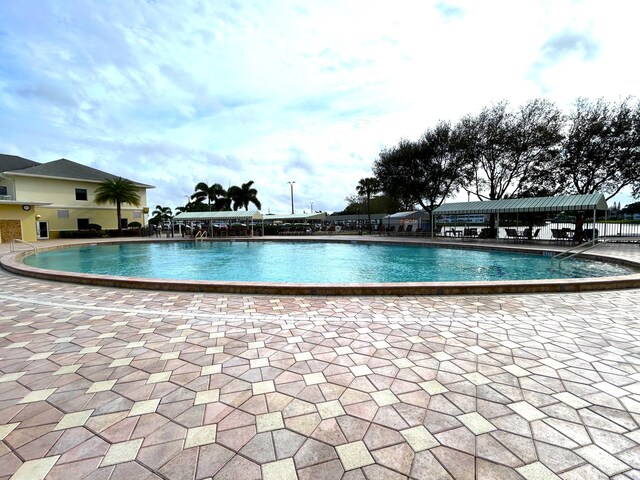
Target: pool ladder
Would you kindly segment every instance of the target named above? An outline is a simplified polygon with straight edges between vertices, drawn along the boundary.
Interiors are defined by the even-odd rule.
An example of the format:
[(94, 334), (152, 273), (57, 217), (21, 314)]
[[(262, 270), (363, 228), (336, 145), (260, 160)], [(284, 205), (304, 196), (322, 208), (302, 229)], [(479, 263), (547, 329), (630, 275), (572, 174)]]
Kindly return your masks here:
[(201, 240), (201, 241), (207, 238), (207, 231), (201, 231), (195, 234), (195, 241)]
[[(552, 261), (557, 259), (559, 263), (567, 259), (572, 258), (578, 255), (593, 249), (608, 242), (603, 239), (597, 241), (594, 243), (590, 240), (576, 246), (572, 246), (568, 248), (568, 249), (557, 254), (552, 257)], [(587, 248), (580, 249), (585, 246)]]
[(19, 250), (17, 248), (18, 244), (22, 244), (26, 245), (32, 249), (37, 256), (39, 253), (39, 248), (35, 245), (33, 244), (20, 239), (12, 239), (10, 243), (10, 251), (15, 252)]

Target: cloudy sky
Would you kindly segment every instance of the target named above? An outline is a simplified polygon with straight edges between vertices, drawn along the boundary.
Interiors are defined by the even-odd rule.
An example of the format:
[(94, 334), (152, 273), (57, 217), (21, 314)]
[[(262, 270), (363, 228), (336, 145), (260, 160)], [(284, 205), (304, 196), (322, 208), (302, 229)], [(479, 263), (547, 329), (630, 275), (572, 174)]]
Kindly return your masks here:
[[(239, 184), (253, 179), (265, 212), (284, 213), (290, 210), (289, 181), (295, 181), (295, 210), (341, 210), (360, 178), (371, 176), (371, 167), (381, 148), (395, 144), (401, 137), (416, 138), (440, 119), (453, 121), (506, 98), (516, 107), (534, 97), (546, 97), (567, 111), (578, 96), (616, 101), (637, 93), (640, 77), (636, 46), (640, 45), (640, 3), (634, 0), (550, 1), (474, 0), (429, 1), (347, 0), (269, 1), (125, 0), (119, 1), (19, 0), (0, 2), (0, 151), (44, 162), (63, 157), (157, 187), (149, 192), (148, 205), (182, 206), (197, 182)], [(613, 200), (632, 201), (627, 194)]]

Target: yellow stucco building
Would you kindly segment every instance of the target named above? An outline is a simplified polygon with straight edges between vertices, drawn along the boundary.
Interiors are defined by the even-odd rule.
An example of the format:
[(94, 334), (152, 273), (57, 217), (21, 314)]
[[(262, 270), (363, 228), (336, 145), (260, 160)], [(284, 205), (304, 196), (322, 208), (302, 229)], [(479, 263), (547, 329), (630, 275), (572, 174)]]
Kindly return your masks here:
[[(87, 229), (90, 224), (98, 224), (104, 229), (117, 229), (116, 209), (115, 205), (97, 205), (94, 200), (96, 189), (102, 181), (118, 176), (65, 159), (44, 163), (39, 163), (22, 157), (0, 154), (0, 242), (6, 243), (16, 239), (33, 242), (39, 239), (58, 238), (61, 232)], [(139, 207), (126, 204), (122, 205), (122, 221), (125, 228), (131, 222), (145, 223), (144, 213), (147, 203), (146, 190), (154, 186), (132, 181), (137, 189), (141, 202)]]

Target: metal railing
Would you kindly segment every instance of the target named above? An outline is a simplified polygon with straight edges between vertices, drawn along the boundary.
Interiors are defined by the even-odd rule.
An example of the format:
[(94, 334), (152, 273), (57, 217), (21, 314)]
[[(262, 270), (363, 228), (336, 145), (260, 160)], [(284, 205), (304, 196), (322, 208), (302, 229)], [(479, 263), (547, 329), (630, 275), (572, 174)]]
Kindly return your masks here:
[(33, 244), (20, 239), (12, 239), (10, 243), (10, 252), (14, 252), (18, 251), (17, 246), (18, 244), (22, 244), (26, 245), (32, 249), (33, 249), (35, 254), (38, 255), (39, 253), (39, 249), (37, 246)]
[(608, 242), (608, 241), (600, 239), (595, 242), (591, 240), (578, 245), (572, 246), (565, 250), (553, 256), (550, 260), (558, 260), (559, 263), (564, 260), (572, 258), (578, 255), (593, 249)]
[(196, 233), (195, 237), (195, 241), (201, 240), (201, 241), (208, 237), (207, 232), (208, 231), (203, 230)]

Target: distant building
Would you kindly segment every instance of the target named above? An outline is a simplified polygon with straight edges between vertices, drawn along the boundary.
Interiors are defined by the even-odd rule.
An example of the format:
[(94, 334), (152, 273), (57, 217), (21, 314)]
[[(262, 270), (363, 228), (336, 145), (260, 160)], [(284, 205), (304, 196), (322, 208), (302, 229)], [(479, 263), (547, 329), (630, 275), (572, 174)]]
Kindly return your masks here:
[[(32, 242), (38, 239), (58, 238), (61, 231), (85, 230), (91, 224), (101, 225), (103, 229), (117, 229), (116, 205), (98, 205), (94, 202), (95, 192), (100, 182), (118, 176), (65, 159), (44, 163), (40, 163), (18, 156), (0, 154), (0, 242), (6, 243), (14, 239), (20, 239)], [(154, 186), (133, 181), (141, 200), (141, 206), (137, 207), (126, 204), (122, 205), (123, 227), (134, 221), (144, 223), (143, 210), (147, 204), (146, 190)]]

